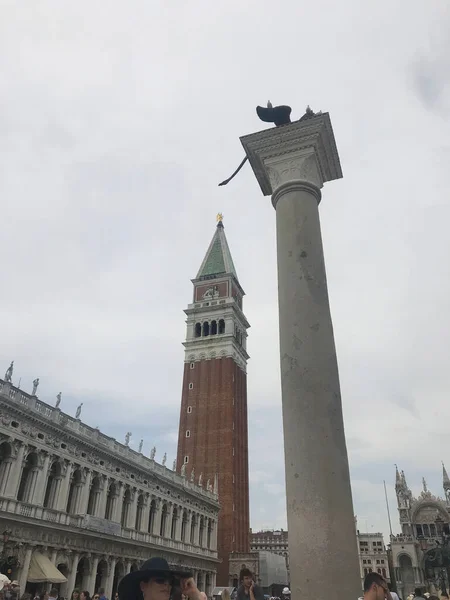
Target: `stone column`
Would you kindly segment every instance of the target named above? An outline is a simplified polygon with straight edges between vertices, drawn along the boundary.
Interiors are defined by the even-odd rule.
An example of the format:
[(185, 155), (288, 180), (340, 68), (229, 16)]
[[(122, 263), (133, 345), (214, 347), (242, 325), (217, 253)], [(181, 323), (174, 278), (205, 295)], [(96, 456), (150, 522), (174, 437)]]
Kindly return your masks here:
[(175, 530), (175, 535), (174, 539), (177, 541), (181, 541), (182, 526), (183, 520), (183, 510), (181, 506), (177, 506), (177, 518)]
[(20, 592), (22, 595), (25, 591), (30, 564), (33, 551), (33, 547), (28, 547), (25, 552), (25, 557), (21, 567), (19, 578)]
[(118, 523), (122, 522), (121, 521), (122, 508), (123, 504), (124, 488), (122, 482), (118, 482), (118, 496), (114, 500), (113, 519), (111, 520)]
[(298, 566), (291, 573), (292, 598), (314, 595), (341, 600), (359, 597), (361, 588), (355, 538), (356, 534), (342, 412), (338, 369), (327, 287), (318, 208), (323, 183), (342, 177), (340, 164), (329, 115), (325, 113), (281, 127), (276, 127), (240, 138), (264, 195), (272, 195), (272, 203), (276, 210), (281, 372), (286, 476), (287, 508), (291, 564)]
[(72, 474), (74, 467), (73, 463), (68, 463), (66, 469), (65, 475), (61, 481), (59, 489), (59, 493), (55, 498), (56, 505), (55, 508), (60, 511), (66, 511), (67, 507), (68, 497), (71, 481)]
[(144, 500), (144, 504), (141, 521), (140, 531), (143, 532), (147, 532), (148, 530), (149, 517), (150, 509), (150, 496), (148, 492), (145, 495)]
[(210, 549), (213, 551), (217, 551), (217, 521), (213, 520), (211, 520), (211, 525), (212, 527), (211, 534)]
[(86, 469), (87, 471), (81, 493), (81, 498), (78, 498), (77, 507), (76, 505), (75, 514), (86, 514), (87, 512), (89, 497), (91, 488), (92, 472), (90, 469)]
[(102, 518), (105, 518), (106, 506), (108, 490), (108, 481), (106, 476), (101, 476), (101, 490), (100, 494), (99, 503), (97, 509), (96, 515)]
[(16, 499), (20, 483), (23, 465), (24, 456), (27, 449), (27, 445), (21, 442), (15, 442), (16, 447), (19, 446), (17, 450), (17, 454), (15, 459), (10, 469), (8, 479), (6, 483), (5, 492), (5, 496)]
[(95, 586), (99, 557), (95, 555), (92, 557), (91, 568), (87, 590), (90, 594), (95, 593)]
[(71, 568), (68, 578), (67, 587), (68, 595), (69, 599), (72, 595), (73, 590), (75, 586), (75, 583), (77, 571), (79, 560), (79, 553), (74, 553), (72, 557), (72, 561)]
[(48, 480), (49, 470), (49, 466), (51, 458), (50, 454), (44, 451), (44, 457), (43, 466), (38, 473), (38, 477), (34, 494), (34, 497), (32, 497), (31, 502), (39, 506), (43, 505)]
[(125, 575), (129, 574), (131, 570), (131, 564), (132, 564), (130, 560), (127, 560), (125, 564)]
[(127, 522), (126, 526), (134, 530), (136, 522), (136, 516), (138, 497), (139, 497), (136, 488), (131, 489), (131, 502), (129, 508)]
[(162, 502), (160, 498), (156, 498), (156, 510), (154, 518), (153, 527), (153, 531), (149, 533), (151, 533), (158, 536), (160, 535), (161, 521), (162, 517)]
[(105, 588), (105, 597), (111, 600), (113, 584), (115, 571), (116, 562), (116, 558), (112, 557), (111, 560), (109, 567), (108, 575)]

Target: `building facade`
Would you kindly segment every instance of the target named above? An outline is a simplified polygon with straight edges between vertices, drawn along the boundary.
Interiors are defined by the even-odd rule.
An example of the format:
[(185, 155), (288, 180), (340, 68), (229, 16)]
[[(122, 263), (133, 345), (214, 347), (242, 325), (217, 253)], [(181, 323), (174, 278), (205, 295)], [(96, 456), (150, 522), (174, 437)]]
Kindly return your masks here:
[(363, 584), (365, 576), (372, 572), (376, 572), (383, 576), (390, 583), (390, 577), (388, 555), (384, 542), (383, 533), (363, 533), (357, 530), (357, 536), (358, 552), (360, 567), (361, 584)]
[(213, 238), (193, 284), (193, 300), (186, 310), (187, 326), (182, 394), (177, 459), (178, 473), (184, 471), (202, 485), (209, 487), (217, 476), (219, 500), (221, 505), (218, 532), (218, 554), (221, 561), (217, 573), (217, 585), (228, 586), (230, 579), (229, 557), (231, 552), (249, 552), (249, 499), (246, 365), (249, 357), (246, 351), (247, 330), (249, 325), (243, 311), (243, 290), (239, 282), (227, 242), (221, 217), (219, 218)]
[(391, 548), (396, 582), (401, 596), (404, 597), (413, 592), (415, 587), (426, 587), (429, 591), (442, 590), (444, 585), (448, 592), (450, 583), (448, 574), (450, 570), (450, 480), (443, 465), (443, 481), (444, 497), (435, 496), (428, 489), (425, 479), (423, 479), (423, 489), (417, 497), (413, 496), (412, 492), (407, 483), (404, 472), (396, 469), (396, 481), (395, 486), (401, 531), (399, 535), (391, 535)]
[(288, 577), (288, 582), (290, 582), (289, 561), (288, 532), (282, 529), (280, 530), (267, 530), (256, 532), (251, 532), (251, 551), (268, 551), (283, 556), (285, 560)]
[(3, 537), (0, 561), (2, 570), (12, 579), (19, 579), (22, 593), (26, 588), (31, 565), (37, 563), (51, 575), (55, 568), (67, 579), (60, 586), (61, 597), (69, 597), (76, 586), (92, 593), (100, 587), (105, 587), (107, 597), (112, 598), (120, 579), (151, 556), (163, 556), (172, 565), (193, 571), (199, 587), (210, 594), (215, 586), (217, 564), (217, 526), (219, 510), (218, 498), (214, 491), (203, 487), (108, 436), (15, 387), (9, 382), (0, 379), (0, 525)]

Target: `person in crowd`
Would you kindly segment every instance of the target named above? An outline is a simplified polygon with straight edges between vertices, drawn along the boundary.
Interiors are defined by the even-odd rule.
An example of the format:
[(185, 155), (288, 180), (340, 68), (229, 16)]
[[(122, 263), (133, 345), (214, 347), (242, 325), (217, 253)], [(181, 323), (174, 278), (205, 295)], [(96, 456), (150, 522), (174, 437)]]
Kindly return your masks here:
[(30, 593), (25, 593), (21, 596), (20, 600), (31, 600), (32, 596)]
[(392, 600), (391, 594), (388, 587), (387, 583), (383, 576), (375, 572), (371, 572), (365, 577), (364, 584), (364, 600)]
[(99, 595), (97, 592), (95, 595), (94, 593), (93, 600), (99, 600)]
[(221, 595), (222, 600), (231, 600), (231, 598), (229, 590), (226, 588), (222, 590)]
[(91, 599), (90, 595), (88, 591), (82, 591), (80, 595), (80, 600), (91, 600)]
[(119, 596), (117, 591), (114, 596), (114, 600), (119, 600)]
[(58, 591), (56, 588), (52, 588), (49, 593), (48, 600), (58, 600), (58, 595), (59, 597)]
[(264, 600), (264, 595), (262, 590), (254, 581), (252, 572), (247, 568), (243, 568), (240, 572), (240, 585), (237, 591), (236, 600)]
[(399, 597), (395, 591), (393, 591), (393, 585), (390, 581), (388, 584), (389, 592), (390, 590), (392, 600), (400, 600)]
[(119, 583), (118, 590), (120, 600), (170, 600), (172, 589), (175, 588), (175, 583), (179, 580), (181, 593), (189, 597), (189, 600), (201, 600), (200, 593), (196, 585), (191, 573), (171, 569), (165, 559), (158, 557), (154, 557), (145, 561), (139, 570), (127, 574)]
[(420, 588), (415, 588), (414, 595), (415, 600), (425, 600), (425, 598), (423, 594), (423, 590)]
[(39, 594), (39, 600), (48, 600), (49, 598), (49, 593), (46, 591), (45, 591)]
[(71, 596), (71, 600), (79, 600), (80, 598), (80, 590), (78, 588), (74, 588), (74, 589)]

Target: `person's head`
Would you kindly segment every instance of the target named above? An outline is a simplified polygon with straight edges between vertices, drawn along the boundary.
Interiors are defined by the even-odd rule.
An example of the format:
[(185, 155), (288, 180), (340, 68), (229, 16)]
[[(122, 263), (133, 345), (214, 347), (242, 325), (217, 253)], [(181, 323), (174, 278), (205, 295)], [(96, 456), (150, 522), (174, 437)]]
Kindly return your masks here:
[(58, 590), (56, 588), (52, 588), (49, 593), (49, 597), (52, 598), (58, 598)]
[(32, 596), (30, 593), (25, 593), (21, 596), (21, 600), (31, 600)]
[(420, 588), (415, 588), (414, 593), (414, 595), (419, 597), (422, 596), (422, 589)]
[(253, 581), (253, 575), (249, 568), (243, 568), (240, 572), (240, 581), (243, 583), (244, 587), (249, 588), (251, 585)]
[(75, 588), (72, 593), (72, 597), (71, 595), (72, 600), (78, 600), (80, 595), (80, 590), (77, 588)]
[(231, 598), (228, 588), (227, 590), (226, 588), (222, 590), (221, 596), (222, 600), (231, 600)]
[(118, 600), (119, 599), (119, 595), (118, 592), (116, 592), (114, 598), (116, 599), (114, 600)]
[(172, 588), (173, 581), (171, 577), (167, 576), (157, 576), (155, 575), (146, 580), (140, 582), (140, 588), (142, 592), (144, 600), (169, 600)]
[(98, 591), (98, 593), (100, 597), (105, 595), (105, 591), (104, 588), (100, 587)]
[(388, 587), (386, 582), (384, 578), (378, 573), (372, 572), (367, 575), (364, 581), (364, 598), (367, 600), (385, 600), (388, 591)]
[(90, 595), (88, 591), (82, 591), (80, 595), (80, 600), (90, 600)]
[(93, 599), (94, 600), (99, 600), (99, 594), (97, 593), (98, 594), (94, 594)]

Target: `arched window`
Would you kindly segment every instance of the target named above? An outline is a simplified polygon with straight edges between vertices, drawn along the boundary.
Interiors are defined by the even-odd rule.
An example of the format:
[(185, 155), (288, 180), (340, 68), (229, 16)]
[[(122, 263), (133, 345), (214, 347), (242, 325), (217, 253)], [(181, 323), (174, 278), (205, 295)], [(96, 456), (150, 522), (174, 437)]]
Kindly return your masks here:
[(82, 482), (82, 474), (80, 469), (76, 469), (73, 473), (69, 490), (67, 505), (66, 509), (69, 514), (74, 514), (77, 509), (83, 483)]
[(4, 495), (3, 494), (6, 488), (7, 483), (13, 459), (12, 456), (12, 450), (11, 445), (7, 442), (3, 442), (0, 446), (0, 494)]
[(138, 498), (137, 505), (135, 524), (135, 528), (137, 531), (141, 531), (142, 527), (142, 521), (144, 510), (144, 498), (143, 494), (140, 494)]
[(34, 492), (37, 480), (38, 472), (38, 458), (36, 453), (32, 451), (28, 456), (22, 471), (17, 500), (25, 502), (32, 502)]
[(127, 488), (124, 494), (122, 510), (121, 521), (122, 527), (127, 527), (128, 525), (128, 520), (131, 504), (131, 492), (129, 488)]
[(211, 335), (216, 335), (217, 333), (217, 321), (215, 320), (214, 319), (211, 323)]
[(220, 319), (219, 322), (219, 326), (218, 333), (221, 334), (225, 333), (225, 323), (224, 319)]
[(62, 466), (59, 461), (55, 461), (52, 465), (49, 473), (44, 499), (44, 507), (49, 508), (56, 508), (56, 504), (58, 499), (59, 491), (62, 479)]
[(206, 320), (203, 324), (203, 336), (209, 336), (210, 327), (208, 322)]
[(89, 495), (87, 511), (87, 514), (95, 516), (97, 512), (100, 498), (101, 490), (101, 483), (100, 478), (101, 477), (97, 476), (93, 478)]
[(201, 337), (201, 332), (202, 330), (201, 323), (196, 323), (195, 326), (195, 337)]
[(197, 517), (195, 514), (192, 516), (191, 525), (190, 538), (190, 542), (191, 544), (195, 544), (196, 543), (195, 536), (197, 521)]
[(166, 528), (167, 520), (168, 513), (166, 504), (164, 504), (162, 508), (161, 519), (160, 532), (159, 532), (161, 537), (165, 537)]
[(176, 529), (178, 518), (178, 511), (176, 507), (174, 507), (172, 516), (171, 533), (171, 539), (175, 539), (176, 533)]
[(105, 519), (108, 519), (108, 521), (112, 521), (114, 516), (114, 510), (116, 506), (117, 498), (119, 494), (116, 484), (112, 481), (109, 486), (107, 495), (106, 496), (106, 500)]
[(382, 574), (385, 579), (386, 577), (386, 569), (384, 568), (382, 568)]
[(150, 508), (148, 526), (148, 533), (153, 534), (154, 525), (156, 512), (156, 502), (154, 499), (151, 501)]
[(186, 533), (188, 522), (188, 515), (186, 510), (184, 511), (183, 512), (182, 522), (181, 531), (181, 540), (182, 542), (186, 542)]

